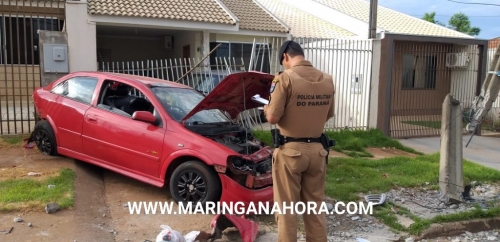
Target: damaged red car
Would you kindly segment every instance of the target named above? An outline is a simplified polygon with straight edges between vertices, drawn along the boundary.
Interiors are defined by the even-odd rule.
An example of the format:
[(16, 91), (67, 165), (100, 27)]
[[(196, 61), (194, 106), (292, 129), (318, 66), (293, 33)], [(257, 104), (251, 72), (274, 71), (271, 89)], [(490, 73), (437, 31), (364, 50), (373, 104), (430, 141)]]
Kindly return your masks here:
[(34, 102), (39, 118), (30, 138), (41, 152), (50, 155), (62, 155), (93, 164), (158, 187), (168, 186), (172, 197), (177, 202), (200, 202), (213, 201), (250, 203), (251, 202), (272, 202), (271, 149), (253, 137), (250, 130), (233, 121), (240, 112), (261, 106), (251, 100), (252, 95), (269, 96), (269, 89), (273, 76), (268, 74), (256, 72), (243, 72), (229, 75), (206, 96), (188, 86), (164, 80), (124, 74), (96, 72), (76, 72), (67, 75), (44, 87), (36, 89), (33, 95)]

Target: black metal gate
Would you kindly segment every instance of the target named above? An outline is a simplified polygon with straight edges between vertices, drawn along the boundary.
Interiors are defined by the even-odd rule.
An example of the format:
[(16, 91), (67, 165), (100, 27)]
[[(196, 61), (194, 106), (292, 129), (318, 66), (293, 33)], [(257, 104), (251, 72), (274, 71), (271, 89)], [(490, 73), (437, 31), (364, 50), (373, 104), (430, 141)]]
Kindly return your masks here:
[(0, 134), (17, 134), (28, 133), (32, 130), (35, 121), (34, 114), (34, 109), (32, 101), (32, 93), (35, 88), (41, 86), (40, 77), (38, 35), (38, 30), (62, 31), (65, 18), (65, 0), (57, 0), (8, 1), (3, 0), (0, 9), (0, 117)]
[(395, 41), (393, 55), (390, 112), (390, 136), (396, 138), (435, 136), (440, 135), (443, 102), (447, 94), (452, 93), (461, 103), (463, 110), (462, 116), (455, 117), (463, 120), (465, 133), (465, 125), (470, 119), (468, 111), (476, 94), (476, 90), (479, 72), (479, 49), (477, 45), (460, 45), (448, 43), (417, 42), (403, 41)]

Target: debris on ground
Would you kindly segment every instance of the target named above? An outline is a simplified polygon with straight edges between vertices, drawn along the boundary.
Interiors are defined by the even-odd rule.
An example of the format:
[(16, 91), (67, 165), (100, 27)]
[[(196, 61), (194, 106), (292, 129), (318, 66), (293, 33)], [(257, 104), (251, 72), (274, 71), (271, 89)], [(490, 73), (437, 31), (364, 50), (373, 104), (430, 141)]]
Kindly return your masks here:
[(7, 234), (11, 233), (14, 228), (15, 227), (12, 227), (8, 230), (1, 230), (0, 232), (6, 234)]
[(371, 202), (374, 206), (379, 205), (381, 205), (385, 203), (386, 198), (386, 194), (384, 193), (380, 194), (372, 194), (365, 196), (365, 200), (368, 204), (369, 203)]
[(23, 219), (19, 217), (15, 217), (13, 220), (15, 221), (13, 222), (23, 222)]
[(48, 213), (49, 214), (54, 213), (60, 210), (60, 205), (56, 203), (50, 203), (46, 205), (45, 208), (46, 213)]
[[(455, 241), (459, 242), (464, 241), (478, 241), (476, 242), (485, 241), (500, 241), (500, 237), (499, 232), (498, 230), (495, 230), (491, 231), (483, 231), (475, 233), (470, 233), (472, 232), (467, 231), (460, 236), (450, 237), (445, 238), (449, 241), (455, 242)], [(421, 242), (428, 242), (435, 241), (434, 239), (430, 240), (423, 239)]]
[(26, 175), (31, 176), (40, 176), (43, 174), (36, 172), (30, 172)]
[(443, 215), (450, 214), (472, 210), (474, 210), (476, 205), (486, 209), (498, 206), (498, 202), (494, 203), (499, 200), (500, 185), (494, 184), (484, 184), (478, 185), (473, 182), (475, 185), (471, 190), (471, 195), (473, 200), (466, 201), (458, 203), (451, 203), (447, 204), (440, 200), (440, 194), (439, 190), (433, 190), (426, 187), (416, 188), (407, 188), (393, 189), (387, 193), (387, 200), (407, 209), (413, 214), (424, 219), (430, 219), (438, 215)]

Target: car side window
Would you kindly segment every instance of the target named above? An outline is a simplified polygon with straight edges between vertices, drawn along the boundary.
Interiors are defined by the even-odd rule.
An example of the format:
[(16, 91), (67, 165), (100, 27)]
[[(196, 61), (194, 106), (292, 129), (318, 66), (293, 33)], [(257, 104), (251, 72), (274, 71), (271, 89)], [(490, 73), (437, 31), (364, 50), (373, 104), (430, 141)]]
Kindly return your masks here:
[(92, 102), (92, 99), (98, 80), (97, 78), (89, 77), (74, 77), (60, 83), (54, 87), (51, 91), (52, 93), (66, 97), (82, 103), (89, 104), (89, 106)]
[(100, 91), (97, 106), (99, 108), (116, 114), (131, 118), (136, 111), (147, 111), (152, 113), (157, 118), (159, 127), (161, 127), (161, 117), (154, 106), (144, 94), (132, 86), (112, 80), (105, 80)]

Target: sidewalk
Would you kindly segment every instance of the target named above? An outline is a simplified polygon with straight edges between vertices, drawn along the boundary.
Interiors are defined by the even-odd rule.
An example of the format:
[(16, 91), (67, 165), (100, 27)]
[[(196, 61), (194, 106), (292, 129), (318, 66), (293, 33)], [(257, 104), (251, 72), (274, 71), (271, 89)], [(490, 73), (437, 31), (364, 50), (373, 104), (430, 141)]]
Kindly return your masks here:
[[(470, 139), (470, 135), (463, 135), (463, 158), (481, 165), (495, 169), (500, 170), (500, 137), (484, 136), (474, 136), (468, 147), (464, 147)], [(429, 154), (430, 153), (435, 153), (440, 151), (440, 137), (432, 137), (428, 138), (420, 138), (402, 139), (398, 141), (404, 145), (412, 148), (418, 151)]]

